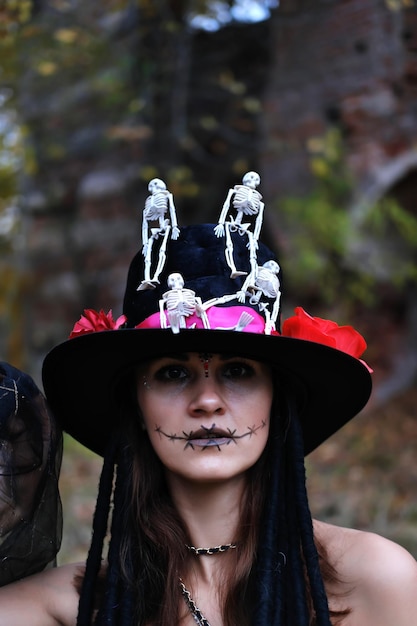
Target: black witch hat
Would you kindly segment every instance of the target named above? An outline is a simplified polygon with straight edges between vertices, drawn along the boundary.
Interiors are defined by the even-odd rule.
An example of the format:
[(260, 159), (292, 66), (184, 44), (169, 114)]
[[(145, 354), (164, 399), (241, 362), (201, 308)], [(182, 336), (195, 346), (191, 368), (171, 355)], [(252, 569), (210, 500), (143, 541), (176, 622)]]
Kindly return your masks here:
[[(246, 206), (239, 194), (246, 184), (235, 187), (231, 196), (238, 217), (226, 219), (224, 207), (218, 224), (196, 225), (180, 228), (165, 217), (169, 206), (172, 219), (173, 201), (165, 187), (157, 186), (148, 199), (144, 214), (144, 225), (159, 216), (159, 227), (151, 230), (143, 249), (133, 259), (129, 269), (122, 316), (115, 321), (112, 314), (87, 310), (75, 326), (70, 339), (54, 348), (44, 360), (43, 381), (48, 401), (65, 430), (90, 449), (102, 455), (117, 420), (116, 382), (138, 363), (168, 354), (186, 352), (230, 353), (266, 362), (294, 381), (304, 398), (300, 415), (306, 455), (359, 412), (367, 402), (371, 389), (370, 369), (359, 358), (366, 347), (365, 340), (351, 327), (340, 327), (334, 322), (311, 317), (301, 309), (280, 328), (281, 271), (275, 254), (259, 240), (259, 218), (264, 208), (260, 200), (254, 207), (246, 193)], [(249, 214), (247, 207), (257, 216), (253, 234), (249, 224), (241, 222)], [(161, 208), (150, 203), (159, 192), (166, 205)]]

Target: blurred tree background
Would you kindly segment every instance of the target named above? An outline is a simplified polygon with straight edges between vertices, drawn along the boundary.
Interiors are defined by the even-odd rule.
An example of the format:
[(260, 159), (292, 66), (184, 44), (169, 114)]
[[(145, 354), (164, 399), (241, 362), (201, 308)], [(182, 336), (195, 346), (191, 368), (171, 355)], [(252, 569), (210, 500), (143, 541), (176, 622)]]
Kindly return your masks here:
[[(226, 193), (250, 168), (259, 171), (266, 208), (263, 239), (278, 251), (284, 271), (284, 318), (299, 304), (311, 313), (355, 325), (368, 339), (367, 361), (374, 367), (375, 390), (368, 410), (309, 457), (307, 464), (314, 514), (332, 522), (376, 530), (404, 544), (417, 556), (417, 461), (417, 330), (417, 206), (417, 9), (413, 0), (280, 0), (0, 0), (0, 342), (2, 358), (29, 371), (40, 384), (40, 368), (45, 353), (66, 337), (84, 308), (120, 310), (128, 264), (140, 245), (141, 214), (150, 178), (160, 176), (174, 195), (180, 224), (217, 220)], [(83, 558), (88, 542), (100, 461), (68, 439), (61, 483), (66, 523), (62, 561)]]

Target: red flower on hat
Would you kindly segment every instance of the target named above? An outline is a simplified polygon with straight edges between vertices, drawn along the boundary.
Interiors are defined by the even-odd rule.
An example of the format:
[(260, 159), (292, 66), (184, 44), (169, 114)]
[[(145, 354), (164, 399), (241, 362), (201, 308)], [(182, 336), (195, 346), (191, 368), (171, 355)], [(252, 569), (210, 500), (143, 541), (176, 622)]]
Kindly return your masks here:
[(81, 335), (96, 332), (107, 330), (115, 330), (120, 328), (125, 322), (127, 318), (123, 314), (114, 321), (112, 310), (109, 310), (107, 314), (102, 310), (98, 312), (92, 309), (85, 309), (84, 313), (74, 327), (69, 337), (71, 339)]
[[(295, 315), (284, 321), (282, 331), (283, 336), (306, 340), (322, 344), (342, 351), (358, 359), (366, 349), (367, 345), (362, 335), (351, 326), (340, 326), (333, 321), (311, 316), (300, 306), (295, 309)], [(363, 361), (361, 361), (371, 373), (372, 369)]]

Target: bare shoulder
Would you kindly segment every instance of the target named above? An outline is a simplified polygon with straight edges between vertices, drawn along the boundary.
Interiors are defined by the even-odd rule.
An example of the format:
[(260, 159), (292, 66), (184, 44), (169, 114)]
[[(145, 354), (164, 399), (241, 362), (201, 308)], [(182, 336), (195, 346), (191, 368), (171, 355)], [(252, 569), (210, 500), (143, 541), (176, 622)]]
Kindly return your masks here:
[(78, 609), (78, 594), (74, 586), (74, 577), (81, 568), (81, 564), (71, 564), (47, 570), (38, 574), (25, 578), (15, 583), (0, 588), (0, 626), (20, 626), (24, 623), (33, 626), (75, 626)]
[(394, 542), (374, 533), (336, 526), (321, 522), (315, 522), (314, 526), (317, 537), (325, 547), (332, 564), (339, 572), (349, 578), (363, 578), (367, 581), (370, 577), (382, 582), (386, 578), (410, 577), (414, 579), (417, 574), (417, 563), (413, 556), (401, 546)]
[(331, 563), (336, 569), (339, 580), (345, 584), (345, 589), (349, 589), (350, 600), (356, 614), (361, 616), (360, 621), (352, 619), (351, 623), (364, 625), (377, 623), (381, 626), (417, 626), (417, 563), (414, 557), (399, 545), (377, 534), (339, 527), (319, 522), (314, 524), (317, 537), (326, 549)]

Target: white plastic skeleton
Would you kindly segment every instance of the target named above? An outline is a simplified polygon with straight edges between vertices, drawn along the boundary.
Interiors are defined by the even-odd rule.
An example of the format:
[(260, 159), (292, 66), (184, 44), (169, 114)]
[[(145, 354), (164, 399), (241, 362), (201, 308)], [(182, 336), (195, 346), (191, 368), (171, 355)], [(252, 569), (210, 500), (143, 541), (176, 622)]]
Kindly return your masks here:
[(186, 328), (186, 318), (194, 314), (200, 317), (202, 320), (204, 328), (208, 329), (210, 326), (206, 313), (202, 305), (201, 298), (196, 297), (194, 290), (184, 288), (184, 279), (180, 273), (173, 273), (168, 276), (167, 283), (170, 288), (170, 291), (165, 292), (159, 302), (161, 328), (167, 328), (165, 308), (172, 332), (178, 334), (181, 328)]
[[(238, 294), (238, 298), (240, 302), (244, 302), (247, 293), (251, 294), (249, 298), (249, 303), (253, 305), (258, 305), (259, 309), (264, 312), (266, 319), (265, 333), (270, 334), (272, 330), (275, 330), (277, 317), (279, 313), (281, 293), (280, 290), (280, 282), (278, 276), (281, 268), (275, 260), (269, 260), (262, 265), (257, 267), (256, 278), (252, 282), (252, 273), (245, 281), (240, 292)], [(272, 314), (268, 308), (269, 304), (260, 302), (262, 295), (274, 300)]]
[[(233, 330), (239, 332), (243, 331), (253, 320), (255, 317), (248, 312), (244, 311), (241, 314), (236, 324), (232, 326), (224, 327), (216, 327), (217, 330)], [(202, 306), (205, 312), (213, 306), (217, 306), (238, 299), (240, 291), (236, 293), (213, 298), (204, 302)]]
[(228, 327), (217, 327), (217, 330), (232, 330), (237, 332), (241, 332), (254, 320), (254, 316), (247, 311), (243, 311), (240, 316), (237, 322), (234, 326)]
[[(264, 205), (262, 201), (262, 195), (255, 189), (260, 183), (260, 176), (256, 172), (250, 171), (243, 176), (242, 185), (235, 185), (233, 189), (229, 189), (227, 197), (223, 205), (221, 213), (217, 225), (214, 230), (217, 237), (226, 236), (226, 247), (225, 254), (227, 262), (231, 270), (231, 279), (248, 273), (237, 269), (234, 262), (233, 253), (233, 245), (231, 233), (236, 231), (241, 235), (247, 234), (248, 242), (247, 246), (249, 249), (251, 269), (251, 274), (256, 275), (256, 252), (258, 248), (258, 242), (263, 219)], [(249, 229), (252, 223), (242, 223), (243, 216), (256, 216), (254, 232)], [(230, 215), (228, 221), (226, 219), (231, 203), (237, 214), (235, 218)]]
[[(149, 182), (148, 189), (150, 193), (145, 202), (145, 207), (143, 211), (142, 230), (142, 252), (145, 258), (145, 262), (144, 279), (136, 290), (153, 289), (159, 282), (159, 276), (165, 264), (166, 258), (166, 250), (169, 234), (171, 231), (171, 238), (175, 240), (178, 238), (180, 231), (177, 224), (176, 212), (172, 193), (167, 190), (166, 185), (160, 178), (154, 178)], [(151, 276), (151, 260), (153, 244), (159, 237), (163, 237), (159, 252), (158, 262), (152, 279)], [(151, 228), (149, 237), (149, 222), (158, 220), (159, 226), (156, 228)], [(165, 217), (169, 209), (169, 218)]]

